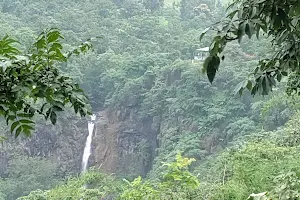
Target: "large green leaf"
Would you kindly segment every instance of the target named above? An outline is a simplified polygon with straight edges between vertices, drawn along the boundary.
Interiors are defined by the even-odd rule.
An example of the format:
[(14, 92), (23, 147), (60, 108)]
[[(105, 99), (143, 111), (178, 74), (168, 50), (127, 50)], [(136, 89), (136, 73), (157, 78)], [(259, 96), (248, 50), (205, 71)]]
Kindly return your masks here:
[(208, 79), (209, 79), (210, 83), (212, 83), (215, 77), (215, 76), (220, 64), (220, 58), (217, 56), (212, 56), (208, 63), (207, 62), (207, 67), (206, 71)]

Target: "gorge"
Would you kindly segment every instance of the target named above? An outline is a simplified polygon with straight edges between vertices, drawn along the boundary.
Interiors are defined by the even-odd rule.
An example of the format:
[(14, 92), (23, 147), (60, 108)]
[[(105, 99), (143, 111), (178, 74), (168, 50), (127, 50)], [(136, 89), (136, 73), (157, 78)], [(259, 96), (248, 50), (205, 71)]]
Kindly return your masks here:
[[(247, 92), (236, 96), (236, 88), (240, 85), (244, 86), (249, 73), (253, 72), (260, 59), (270, 56), (271, 46), (270, 39), (263, 37), (258, 40), (250, 40), (244, 37), (241, 43), (228, 43), (224, 52), (225, 58), (221, 63), (212, 85), (202, 72), (202, 66), (206, 53), (198, 59), (200, 48), (209, 46), (213, 35), (209, 32), (199, 41), (201, 32), (224, 17), (226, 13), (224, 5), (230, 1), (210, 0), (93, 0), (88, 1), (60, 0), (47, 1), (25, 0), (2, 0), (0, 4), (0, 36), (10, 35), (21, 43), (20, 51), (30, 52), (35, 39), (44, 28), (57, 26), (64, 37), (58, 37), (60, 42), (53, 45), (65, 55), (71, 50), (75, 54), (78, 46), (84, 49), (84, 44), (91, 44), (92, 48), (85, 53), (71, 57), (68, 61), (55, 66), (62, 76), (49, 90), (23, 87), (30, 83), (29, 79), (20, 83), (22, 87), (12, 88), (16, 95), (27, 94), (26, 98), (47, 94), (47, 99), (53, 103), (51, 109), (57, 111), (57, 116), (51, 113), (46, 121), (47, 114), (32, 118), (36, 123), (34, 131), (29, 138), (22, 134), (15, 138), (5, 120), (0, 120), (0, 140), (3, 135), (8, 139), (0, 144), (0, 200), (14, 200), (31, 192), (44, 200), (50, 194), (55, 196), (54, 200), (86, 192), (82, 187), (83, 178), (98, 177), (96, 185), (97, 189), (88, 191), (99, 196), (106, 188), (111, 188), (121, 182), (125, 188), (136, 178), (141, 177), (141, 183), (148, 183), (154, 180), (161, 180), (168, 171), (167, 165), (178, 167), (175, 161), (177, 155), (195, 159), (187, 169), (200, 180), (199, 194), (201, 200), (237, 200), (246, 199), (250, 193), (267, 191), (276, 185), (271, 180), (287, 167), (287, 163), (295, 169), (299, 169), (298, 157), (291, 146), (297, 146), (298, 121), (299, 97), (290, 98), (285, 93), (284, 85), (280, 85), (268, 96), (253, 96)], [(57, 88), (66, 75), (72, 78), (71, 82), (78, 83), (88, 99), (88, 107), (95, 115), (82, 117), (74, 113), (69, 103), (62, 113), (61, 103), (66, 103), (53, 98)], [(77, 104), (83, 103), (72, 98), (82, 94), (68, 95), (69, 87), (63, 87), (61, 91)], [(79, 193), (65, 189), (67, 183)], [(43, 105), (43, 100), (35, 102), (38, 109)], [(111, 176), (119, 180), (108, 185)], [(59, 53), (50, 64), (63, 57)], [(45, 72), (47, 78), (51, 78), (53, 74)], [(58, 39), (55, 35), (48, 40)], [(25, 102), (31, 105), (35, 101)], [(49, 119), (57, 123), (52, 125)], [(14, 77), (6, 81), (18, 79)], [(283, 163), (277, 164), (277, 159)]]

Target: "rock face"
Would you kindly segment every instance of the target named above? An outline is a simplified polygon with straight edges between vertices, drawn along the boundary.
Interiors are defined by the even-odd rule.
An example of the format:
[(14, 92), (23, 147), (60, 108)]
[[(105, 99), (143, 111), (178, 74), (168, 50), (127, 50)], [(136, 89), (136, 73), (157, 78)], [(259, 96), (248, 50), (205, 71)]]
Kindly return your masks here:
[(115, 122), (110, 119), (105, 111), (98, 113), (97, 121), (96, 122), (94, 131), (93, 144), (93, 152), (91, 157), (93, 160), (93, 165), (97, 166), (104, 170), (104, 171), (112, 173), (116, 172), (117, 168), (118, 155), (117, 138), (118, 140), (117, 132), (120, 124), (117, 121)]
[(46, 122), (37, 123), (35, 132), (32, 136), (28, 138), (20, 136), (17, 140), (11, 137), (0, 146), (0, 167), (1, 171), (0, 176), (5, 177), (5, 172), (11, 161), (15, 156), (19, 155), (33, 157), (39, 157), (48, 158), (59, 165), (58, 172), (61, 176), (78, 172), (80, 171), (82, 155), (87, 132), (86, 129), (86, 121), (77, 117), (69, 117), (62, 119), (60, 118), (55, 126), (52, 125)]
[[(144, 175), (151, 169), (157, 145), (156, 139), (158, 131), (154, 130), (152, 126), (152, 118), (141, 120), (138, 119), (133, 111), (129, 109), (128, 110), (115, 112), (101, 111), (97, 115), (92, 143), (92, 152), (88, 166), (100, 168), (106, 172), (131, 176)], [(38, 157), (49, 158), (59, 165), (59, 171), (61, 175), (66, 175), (74, 173), (79, 173), (81, 168), (81, 164), (86, 138), (88, 134), (87, 124), (87, 120), (72, 116), (59, 120), (55, 126), (44, 122), (38, 123), (36, 132), (29, 138), (20, 138), (16, 140), (12, 138), (0, 147), (0, 177), (4, 177), (6, 169), (9, 165), (10, 160), (13, 158), (14, 154), (23, 155), (33, 157)]]
[(115, 173), (129, 176), (144, 175), (151, 169), (152, 164), (155, 154), (155, 150), (157, 146), (157, 142), (156, 140), (158, 131), (153, 128), (152, 118), (140, 120), (136, 117), (135, 113), (129, 110), (113, 112), (103, 111), (98, 113), (97, 121), (95, 125), (95, 133), (93, 141), (93, 152), (91, 161), (91, 165), (98, 167), (109, 173)]

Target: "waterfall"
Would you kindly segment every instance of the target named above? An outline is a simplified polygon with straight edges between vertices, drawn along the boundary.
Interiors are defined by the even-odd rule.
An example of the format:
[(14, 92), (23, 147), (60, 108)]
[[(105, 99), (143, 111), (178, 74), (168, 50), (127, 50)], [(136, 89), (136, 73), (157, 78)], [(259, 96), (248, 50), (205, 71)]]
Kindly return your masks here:
[(87, 168), (89, 158), (91, 154), (91, 146), (93, 134), (94, 127), (94, 123), (96, 118), (96, 115), (92, 115), (91, 117), (91, 121), (88, 122), (88, 133), (89, 131), (88, 137), (87, 137), (85, 146), (82, 160), (82, 172), (85, 172)]

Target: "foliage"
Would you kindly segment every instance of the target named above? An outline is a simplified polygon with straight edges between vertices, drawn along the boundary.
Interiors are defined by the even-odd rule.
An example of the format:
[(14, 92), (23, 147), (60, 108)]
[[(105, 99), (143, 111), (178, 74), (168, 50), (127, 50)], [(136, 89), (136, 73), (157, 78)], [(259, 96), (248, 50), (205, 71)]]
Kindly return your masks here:
[(299, 146), (299, 142), (300, 130), (298, 129), (299, 119), (299, 111), (298, 111), (294, 114), (293, 118), (286, 123), (284, 128), (283, 130), (285, 134), (283, 136), (279, 137), (278, 141), (281, 145), (290, 146)]
[(300, 197), (300, 193), (299, 189), (300, 183), (298, 172), (296, 173), (292, 171), (289, 172), (278, 176), (276, 176), (274, 181), (276, 185), (275, 189), (273, 191), (274, 195), (271, 196), (275, 199), (289, 200), (292, 199), (299, 199)]
[(198, 179), (189, 172), (187, 168), (195, 159), (184, 158), (179, 154), (177, 154), (175, 162), (169, 163), (165, 163), (162, 165), (167, 167), (167, 168), (162, 176), (159, 181), (149, 182), (151, 181), (145, 181), (143, 182), (141, 177), (136, 178), (133, 182), (129, 183), (129, 188), (124, 191), (121, 195), (121, 199), (130, 200), (153, 199), (188, 199), (192, 198), (193, 193), (199, 185)]
[(149, 199), (190, 199), (193, 191), (199, 186), (199, 182), (197, 178), (190, 173), (187, 168), (195, 159), (184, 158), (178, 154), (175, 162), (169, 163), (165, 163), (166, 168), (164, 174), (159, 181), (155, 180), (143, 181), (141, 177), (136, 178), (134, 181), (130, 182), (126, 180), (127, 185), (122, 186), (114, 177), (103, 174), (96, 170), (92, 170), (87, 173), (83, 174), (79, 177), (70, 178), (64, 183), (66, 184), (59, 185), (55, 188), (47, 191), (37, 190), (32, 192), (27, 196), (18, 198), (18, 200), (40, 200), (45, 199), (49, 200), (53, 199), (65, 199), (76, 200), (81, 198), (86, 199), (113, 198), (111, 199)]
[(28, 137), (33, 129), (32, 124), (33, 124), (32, 117), (37, 114), (43, 115), (46, 119), (50, 119), (54, 125), (57, 119), (56, 112), (63, 111), (65, 106), (69, 103), (74, 109), (76, 114), (79, 112), (81, 116), (85, 116), (88, 111), (86, 107), (85, 97), (78, 85), (73, 84), (70, 78), (61, 75), (56, 65), (65, 62), (73, 54), (78, 54), (81, 52), (85, 52), (92, 47), (88, 42), (78, 48), (64, 55), (62, 51), (63, 49), (60, 39), (63, 38), (59, 30), (51, 29), (41, 33), (34, 44), (28, 54), (22, 54), (15, 46), (16, 41), (7, 36), (0, 40), (1, 70), (2, 97), (1, 100), (1, 114), (5, 119), (7, 123), (11, 123), (11, 131), (17, 138), (22, 132)]
[[(225, 58), (222, 53), (229, 42), (236, 40), (240, 42), (244, 36), (251, 38), (254, 34), (258, 38), (262, 33), (272, 38), (272, 44), (275, 50), (272, 56), (260, 60), (259, 64), (253, 72), (253, 77), (243, 82), (239, 85), (239, 91), (246, 89), (250, 90), (253, 95), (257, 93), (265, 95), (269, 93), (276, 85), (276, 81), (280, 82), (284, 76), (290, 75), (287, 84), (288, 88), (286, 93), (291, 94), (298, 94), (298, 85), (297, 81), (299, 72), (298, 69), (298, 56), (297, 48), (299, 36), (299, 27), (298, 22), (299, 14), (299, 2), (296, 0), (281, 1), (279, 0), (275, 1), (257, 0), (252, 1), (242, 0), (237, 0), (227, 8), (229, 12), (223, 21), (210, 29), (217, 31), (217, 36), (215, 36), (209, 50), (210, 55), (204, 63), (203, 68), (207, 75), (210, 82), (213, 82), (221, 61)], [(206, 29), (201, 36), (202, 37), (209, 29)]]
[(142, 0), (142, 2), (146, 9), (150, 9), (152, 11), (156, 10), (162, 7), (163, 7), (164, 3), (164, 0)]
[(20, 196), (29, 194), (31, 190), (32, 191), (38, 189), (48, 189), (59, 183), (60, 179), (59, 177), (56, 177), (56, 173), (58, 166), (54, 163), (48, 160), (39, 158), (28, 158), (20, 156), (12, 160), (9, 170), (6, 172), (7, 176), (0, 179), (0, 193), (3, 193), (4, 195), (3, 199), (10, 200), (14, 200)]
[(283, 125), (289, 120), (290, 116), (294, 115), (297, 111), (299, 108), (299, 97), (295, 95), (291, 97), (286, 94), (282, 93), (278, 93), (280, 94), (270, 95), (269, 99), (263, 103), (260, 114), (261, 118), (264, 122), (265, 128), (267, 130), (272, 130), (275, 128), (273, 127), (278, 127)]
[(129, 181), (128, 183), (130, 187), (129, 189), (125, 190), (123, 194), (121, 195), (121, 199), (131, 200), (148, 199), (150, 200), (159, 199), (159, 191), (155, 189), (151, 183), (147, 181), (143, 182), (141, 177), (139, 177), (135, 179), (130, 183)]
[[(238, 82), (247, 79), (241, 86), (249, 86), (247, 72), (254, 70), (259, 60), (272, 56), (272, 37), (255, 40), (244, 38), (240, 44), (227, 42), (224, 51), (226, 58), (220, 65), (219, 75), (215, 78), (212, 86), (202, 74), (200, 68), (203, 63), (195, 58), (196, 49), (208, 46), (212, 36), (205, 37), (202, 44), (199, 43), (199, 32), (223, 18), (225, 11), (221, 1), (195, 0), (182, 0), (177, 6), (170, 1), (164, 1), (165, 6), (158, 0), (137, 1), (133, 0), (64, 1), (2, 0), (0, 4), (1, 34), (11, 33), (22, 45), (16, 43), (11, 47), (16, 48), (34, 65), (40, 66), (48, 60), (47, 46), (48, 34), (58, 31), (50, 28), (40, 35), (36, 35), (41, 27), (60, 27), (57, 41), (49, 42), (50, 46), (56, 49), (52, 56), (51, 67), (55, 68), (61, 77), (70, 77), (84, 90), (92, 105), (93, 112), (104, 111), (113, 119), (115, 125), (122, 124), (116, 131), (118, 143), (114, 143), (119, 150), (119, 156), (131, 154), (132, 159), (127, 159), (118, 167), (121, 175), (142, 171), (146, 176), (124, 185), (112, 177), (92, 172), (95, 181), (84, 187), (86, 177), (90, 175), (74, 176), (51, 190), (46, 187), (36, 187), (31, 190), (39, 189), (23, 199), (46, 198), (50, 199), (79, 198), (97, 198), (114, 199), (126, 193), (128, 198), (154, 198), (201, 199), (246, 199), (250, 194), (266, 191), (270, 194), (280, 184), (272, 181), (279, 175), (297, 171), (299, 164), (297, 160), (299, 139), (298, 134), (299, 114), (297, 97), (290, 98), (282, 93), (284, 89), (280, 84), (271, 97), (255, 97), (245, 94), (238, 98), (232, 94)], [(57, 112), (58, 120), (55, 127), (38, 122), (36, 132), (31, 139), (21, 140), (13, 140), (8, 136), (8, 140), (0, 150), (0, 175), (3, 179), (3, 185), (9, 183), (6, 172), (13, 157), (17, 155), (43, 158), (58, 164), (57, 176), (64, 178), (69, 175), (78, 174), (84, 141), (82, 133), (86, 131), (86, 121), (76, 118), (68, 107), (64, 112)], [(89, 38), (100, 33), (104, 36), (95, 42), (94, 49), (81, 56), (69, 56), (79, 53), (81, 48), (76, 47), (82, 38)], [(47, 100), (29, 100), (30, 96), (23, 99), (38, 111)], [(50, 104), (43, 109), (47, 118), (47, 111), (55, 106), (57, 98), (50, 99)], [(184, 156), (196, 158), (188, 168), (192, 173), (188, 172)], [(125, 138), (121, 135), (126, 122), (126, 130), (135, 130)], [(180, 162), (172, 162), (179, 150), (183, 156)], [(84, 51), (91, 47), (91, 40), (81, 44)], [(0, 197), (10, 195), (10, 191), (0, 191)], [(1, 135), (6, 135), (5, 125), (1, 126)], [(28, 194), (29, 189), (21, 190), (18, 195)], [(233, 22), (239, 24), (238, 17), (234, 16)], [(31, 170), (29, 176), (35, 176), (35, 171)], [(287, 84), (296, 84), (297, 78)], [(69, 78), (65, 84), (73, 84)], [(268, 4), (267, 0), (258, 4)], [(217, 54), (221, 60), (223, 54)], [(15, 130), (22, 124), (16, 124)], [(61, 35), (67, 36), (63, 41)], [(282, 78), (283, 83), (289, 79)], [(162, 160), (167, 164), (161, 166)], [(196, 184), (199, 178), (201, 185)], [(52, 85), (50, 89), (58, 86)], [(197, 174), (197, 179), (192, 174)]]
[(261, 200), (269, 200), (273, 199), (284, 200), (293, 200), (298, 199), (300, 198), (299, 185), (300, 182), (299, 177), (295, 172), (290, 171), (290, 172), (279, 174), (274, 180), (274, 184), (276, 184), (275, 188), (269, 193), (266, 192), (257, 194), (253, 194), (247, 199), (254, 200), (256, 199)]
[(297, 138), (298, 132), (296, 123), (299, 123), (299, 117), (297, 112), (292, 119), (280, 130), (265, 133), (260, 136), (256, 135), (249, 139), (250, 141), (241, 147), (232, 148), (228, 153), (221, 157), (221, 161), (226, 160), (226, 162), (221, 162), (221, 168), (223, 164), (223, 169), (219, 176), (219, 182), (222, 182), (222, 186), (214, 192), (212, 199), (246, 199), (250, 193), (258, 193), (262, 191), (269, 191), (267, 197), (273, 199), (295, 199), (297, 196), (298, 186), (297, 186), (299, 179), (297, 174), (299, 173), (299, 163), (297, 156), (299, 153), (299, 144), (293, 139)]
[(114, 181), (114, 178), (111, 176), (105, 175), (95, 170), (90, 171), (90, 172), (83, 174), (79, 177), (68, 178), (64, 184), (58, 185), (53, 189), (46, 191), (37, 190), (32, 192), (27, 196), (21, 197), (17, 200), (34, 200), (41, 197), (48, 200), (54, 199), (52, 200), (60, 199), (67, 200), (67, 199), (71, 200), (75, 200), (83, 198), (84, 199), (92, 199), (90, 200), (96, 199), (103, 198), (115, 193), (118, 193), (120, 189), (117, 181)]

